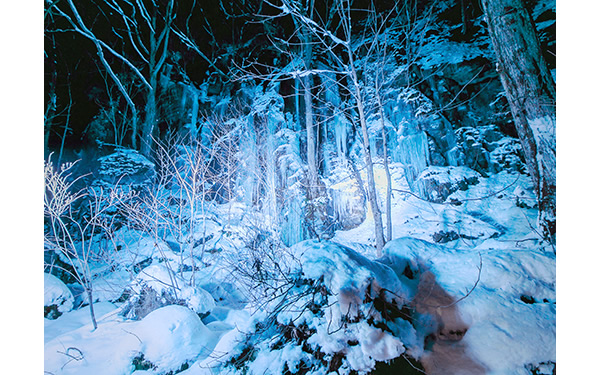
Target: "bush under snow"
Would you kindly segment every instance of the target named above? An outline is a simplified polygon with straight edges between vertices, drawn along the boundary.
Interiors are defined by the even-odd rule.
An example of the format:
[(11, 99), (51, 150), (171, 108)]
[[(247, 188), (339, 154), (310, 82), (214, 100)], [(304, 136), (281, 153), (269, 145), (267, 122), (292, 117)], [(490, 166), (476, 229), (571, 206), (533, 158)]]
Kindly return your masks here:
[(309, 240), (295, 245), (291, 248), (293, 269), (287, 284), (282, 285), (281, 293), (265, 303), (267, 315), (257, 323), (253, 330), (229, 362), (229, 368), (253, 374), (274, 373), (302, 373), (317, 374), (335, 371), (346, 373), (353, 371), (367, 372), (374, 369), (377, 361), (387, 361), (400, 356), (416, 343), (416, 336), (406, 304), (411, 299), (411, 292), (389, 267), (368, 259), (351, 249), (332, 242)]
[(143, 269), (132, 283), (129, 288), (131, 296), (123, 310), (123, 314), (126, 316), (139, 319), (144, 317), (159, 307), (173, 304), (186, 306), (198, 314), (207, 315), (215, 306), (215, 301), (211, 294), (199, 286), (194, 286), (180, 274), (175, 273), (172, 269), (162, 264), (152, 265)]

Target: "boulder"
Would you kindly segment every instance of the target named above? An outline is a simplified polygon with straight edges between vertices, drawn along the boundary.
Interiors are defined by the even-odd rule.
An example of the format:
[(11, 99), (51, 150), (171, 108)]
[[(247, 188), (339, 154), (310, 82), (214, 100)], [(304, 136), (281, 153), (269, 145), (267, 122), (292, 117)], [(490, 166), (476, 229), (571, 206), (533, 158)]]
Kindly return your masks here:
[(462, 127), (456, 131), (456, 135), (458, 142), (459, 157), (458, 164), (474, 169), (483, 175), (497, 173), (504, 170), (523, 172), (524, 168), (523, 158), (521, 146), (519, 140), (515, 138), (509, 137), (503, 134), (496, 125), (488, 125), (477, 127)]
[(520, 140), (508, 137), (505, 137), (498, 141), (493, 143), (494, 150), (490, 152), (491, 165), (490, 166), (491, 171), (495, 173), (505, 170), (524, 173), (526, 169), (524, 162), (524, 157)]
[(431, 166), (426, 169), (420, 174), (415, 183), (416, 190), (422, 198), (432, 202), (439, 203), (444, 202), (449, 195), (458, 190), (466, 190), (468, 186), (477, 184), (481, 176), (478, 172), (466, 167), (447, 167)]
[(490, 158), (489, 151), (484, 146), (483, 141), (483, 137), (479, 129), (472, 127), (464, 127), (457, 130), (457, 137), (459, 153), (459, 165), (463, 165), (479, 172), (486, 175), (490, 165)]
[(99, 166), (99, 178), (95, 183), (99, 185), (113, 185), (117, 184), (124, 185), (130, 185), (133, 187), (140, 187), (151, 183), (156, 175), (155, 169), (155, 165), (145, 157), (135, 150), (129, 149), (121, 149), (109, 155), (98, 158)]
[(143, 343), (142, 350), (145, 362), (152, 365), (154, 373), (178, 373), (182, 367), (186, 369), (185, 364), (193, 363), (198, 357), (203, 358), (209, 354), (214, 347), (217, 338), (203, 323), (194, 311), (182, 306), (171, 305), (160, 308), (149, 314), (133, 327), (133, 334)]

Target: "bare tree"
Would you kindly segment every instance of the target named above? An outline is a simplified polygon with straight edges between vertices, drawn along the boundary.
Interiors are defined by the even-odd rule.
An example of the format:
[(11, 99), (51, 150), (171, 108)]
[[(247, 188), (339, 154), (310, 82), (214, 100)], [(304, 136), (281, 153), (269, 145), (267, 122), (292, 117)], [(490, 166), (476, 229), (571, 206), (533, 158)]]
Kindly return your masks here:
[[(94, 97), (94, 100), (100, 109), (94, 120), (100, 123), (100, 125), (105, 127), (110, 126), (107, 130), (112, 138), (112, 143), (105, 142), (113, 146), (122, 147), (126, 146), (127, 139), (132, 127), (131, 123), (132, 117), (130, 108), (127, 104), (123, 105), (122, 95), (113, 80), (105, 74), (102, 74), (105, 86), (105, 95)], [(126, 74), (117, 74), (124, 87), (131, 97), (135, 97), (141, 90), (134, 78)], [(88, 128), (92, 126), (94, 122), (88, 124)], [(102, 68), (98, 67), (98, 71), (102, 72)], [(95, 139), (98, 142), (102, 140)], [(108, 136), (106, 141), (109, 141)]]
[[(392, 180), (389, 165), (389, 160), (388, 139), (386, 127), (386, 119), (384, 107), (385, 86), (389, 84), (389, 80), (393, 81), (394, 75), (386, 71), (386, 67), (390, 65), (388, 50), (387, 30), (385, 30), (388, 20), (394, 12), (389, 12), (386, 14), (377, 13), (373, 3), (369, 11), (368, 24), (368, 29), (369, 33), (363, 39), (367, 46), (366, 56), (362, 59), (363, 63), (362, 70), (367, 82), (367, 86), (375, 100), (374, 106), (379, 116), (381, 124), (381, 132), (383, 156), (383, 164), (386, 176), (386, 194), (385, 201), (386, 223), (386, 233), (387, 241), (391, 241), (393, 233), (392, 228), (391, 199), (392, 201)], [(366, 43), (370, 36), (371, 43)]]
[[(65, 258), (72, 268), (63, 270), (72, 276), (84, 289), (89, 304), (90, 316), (95, 329), (97, 325), (94, 309), (94, 289), (92, 264), (104, 260), (100, 243), (107, 240), (112, 241), (112, 229), (115, 218), (109, 213), (117, 201), (123, 201), (124, 197), (115, 191), (108, 192), (91, 190), (76, 190), (79, 178), (74, 178), (71, 171), (75, 163), (68, 163), (62, 164), (55, 168), (49, 157), (44, 166), (45, 189), (44, 202), (44, 215), (46, 219), (44, 237), (45, 249), (56, 251)], [(85, 211), (83, 216), (80, 210)]]
[(204, 135), (209, 138), (207, 144), (195, 139), (187, 141), (176, 136), (166, 141), (156, 141), (157, 182), (144, 193), (123, 203), (130, 225), (143, 231), (158, 242), (167, 242), (174, 252), (180, 255), (179, 266), (181, 270), (191, 267), (190, 285), (195, 286), (195, 271), (201, 267), (207, 249), (207, 242), (211, 239), (213, 234), (208, 232), (208, 223), (214, 219), (209, 210), (211, 203), (221, 197), (231, 200), (234, 180), (237, 166), (237, 128), (231, 123), (223, 122), (218, 118), (211, 118), (210, 131)]
[[(173, 24), (176, 17), (175, 0), (162, 0), (142, 1), (112, 0), (99, 4), (92, 4), (98, 10), (89, 14), (102, 14), (111, 21), (110, 33), (99, 34), (94, 31), (94, 20), (85, 20), (74, 1), (57, 2), (46, 0), (47, 11), (56, 17), (66, 21), (69, 27), (65, 29), (57, 27), (48, 32), (67, 31), (74, 32), (90, 40), (95, 46), (99, 62), (106, 73), (114, 83), (130, 109), (131, 143), (133, 148), (139, 148), (144, 155), (148, 156), (154, 143), (152, 139), (156, 134), (158, 115), (157, 97), (160, 89), (160, 76), (170, 52), (169, 47), (172, 33), (176, 29)], [(123, 78), (128, 75), (119, 75), (116, 69), (120, 65), (129, 70), (144, 90), (143, 121), (138, 120), (143, 109), (134, 99)], [(185, 33), (178, 31), (174, 33), (185, 45), (192, 45), (193, 41)], [(115, 44), (122, 46), (122, 51), (118, 50)], [(112, 43), (115, 39), (119, 43)], [(138, 137), (141, 142), (138, 146)]]
[(484, 0), (482, 4), (486, 15), (489, 31), (498, 59), (497, 68), (509, 102), (517, 131), (524, 151), (527, 167), (533, 181), (538, 202), (539, 217), (538, 221), (546, 238), (553, 242), (556, 229), (556, 112), (555, 107), (556, 93), (553, 79), (547, 64), (544, 59), (537, 34), (530, 15), (521, 0)]
[[(147, 87), (151, 87), (138, 68), (122, 55), (116, 51), (100, 38), (96, 36), (92, 30), (86, 25), (77, 8), (72, 0), (66, 0), (67, 6), (63, 8), (59, 7), (61, 3), (49, 0), (45, 1), (49, 12), (52, 12), (66, 20), (70, 26), (69, 31), (75, 32), (85, 37), (93, 43), (97, 51), (98, 58), (107, 73), (115, 83), (131, 109), (132, 113), (132, 131), (133, 129), (132, 144), (136, 149), (136, 141), (138, 110), (132, 99), (115, 72), (105, 55), (106, 50), (121, 60), (130, 67), (144, 83)], [(56, 29), (50, 31), (66, 31), (64, 30)]]

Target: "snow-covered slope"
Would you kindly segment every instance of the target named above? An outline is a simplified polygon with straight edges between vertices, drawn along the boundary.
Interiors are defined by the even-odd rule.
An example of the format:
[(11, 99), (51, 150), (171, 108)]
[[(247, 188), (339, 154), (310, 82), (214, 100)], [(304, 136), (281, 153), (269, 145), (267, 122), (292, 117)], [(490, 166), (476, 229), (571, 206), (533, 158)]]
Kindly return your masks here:
[[(54, 374), (96, 373), (109, 374), (176, 373), (189, 374), (230, 373), (324, 373), (328, 370), (369, 372), (378, 369), (379, 362), (405, 356), (430, 374), (550, 374), (555, 364), (555, 256), (552, 248), (540, 240), (534, 229), (535, 210), (522, 202), (532, 194), (527, 176), (504, 172), (479, 179), (478, 183), (450, 194), (444, 203), (430, 203), (410, 193), (401, 165), (391, 165), (394, 190), (392, 216), (394, 239), (385, 246), (382, 259), (375, 259), (372, 214), (367, 212), (365, 222), (353, 229), (337, 232), (331, 242), (310, 240), (281, 251), (272, 259), (263, 259), (264, 279), (255, 285), (257, 273), (238, 274), (235, 270), (258, 270), (259, 251), (275, 244), (257, 236), (252, 249), (240, 239), (251, 233), (243, 229), (257, 218), (229, 205), (215, 205), (209, 210), (217, 216), (229, 214), (227, 242), (218, 233), (223, 229), (217, 225), (208, 248), (219, 250), (205, 253), (204, 266), (195, 272), (195, 289), (190, 289), (189, 261), (181, 262), (182, 253), (176, 253), (166, 244), (157, 245), (130, 234), (121, 237), (143, 261), (137, 277), (111, 277), (108, 271), (98, 273), (99, 280), (111, 280), (111, 287), (138, 296), (141, 283), (163, 293), (176, 285), (177, 297), (162, 308), (159, 302), (141, 321), (123, 317), (135, 299), (103, 300), (116, 293), (100, 293), (96, 308), (99, 329), (93, 330), (86, 307), (63, 311), (57, 320), (46, 319), (45, 369)], [(168, 270), (188, 269), (172, 280)], [(61, 289), (48, 282), (47, 293)], [(121, 253), (120, 263), (126, 264), (128, 257)], [(456, 235), (440, 236), (453, 231)], [(386, 191), (379, 185), (381, 196)]]

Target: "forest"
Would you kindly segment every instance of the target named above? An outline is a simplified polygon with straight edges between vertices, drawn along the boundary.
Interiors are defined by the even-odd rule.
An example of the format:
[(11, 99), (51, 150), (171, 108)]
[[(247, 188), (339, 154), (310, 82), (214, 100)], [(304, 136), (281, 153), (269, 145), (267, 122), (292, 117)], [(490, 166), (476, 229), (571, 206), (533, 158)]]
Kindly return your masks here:
[(257, 0), (45, 0), (44, 5), (43, 221), (44, 374), (329, 374), (497, 374), (556, 375), (556, 4), (554, 0)]

